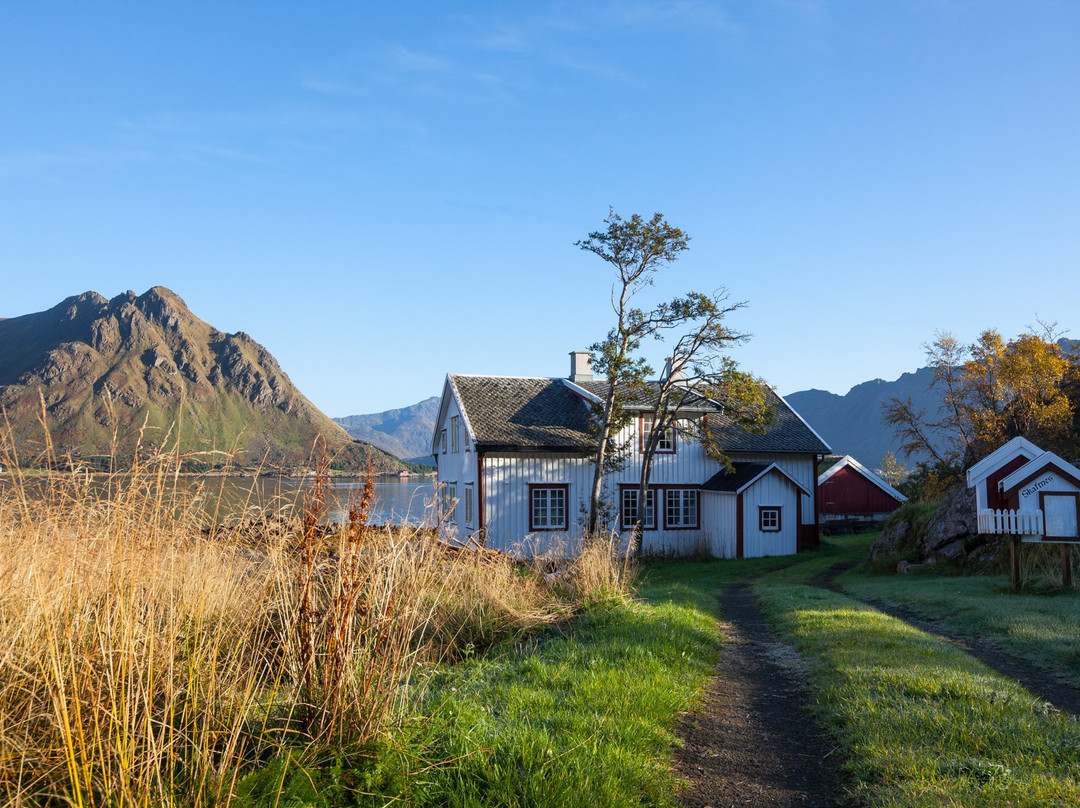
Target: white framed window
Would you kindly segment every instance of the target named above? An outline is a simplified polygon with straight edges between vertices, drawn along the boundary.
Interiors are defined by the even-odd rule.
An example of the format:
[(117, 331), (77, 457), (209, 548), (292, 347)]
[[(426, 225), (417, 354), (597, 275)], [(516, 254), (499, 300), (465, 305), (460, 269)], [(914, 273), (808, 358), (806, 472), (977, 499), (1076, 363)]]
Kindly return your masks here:
[(554, 530), (566, 530), (568, 526), (568, 518), (567, 507), (569, 486), (565, 484), (550, 485), (529, 485), (529, 498), (530, 506), (529, 527), (530, 531)]
[(464, 487), (464, 513), (465, 525), (470, 528), (474, 527), (475, 514), (474, 497), (474, 485), (468, 482)]
[[(639, 487), (624, 487), (621, 493), (621, 521), (623, 529), (632, 529), (639, 516), (638, 506), (639, 494)], [(656, 525), (655, 516), (655, 492), (651, 489), (647, 491), (645, 503), (645, 511), (643, 515), (643, 529), (655, 529)]]
[(440, 433), (441, 453), (443, 454), (447, 453), (447, 429), (443, 428)]
[(698, 528), (698, 490), (688, 488), (670, 488), (665, 490), (665, 498), (664, 522), (666, 528), (681, 529)]
[[(656, 453), (674, 453), (676, 450), (676, 439), (674, 426), (668, 426), (663, 431), (659, 438), (656, 448)], [(647, 439), (654, 432), (655, 422), (652, 414), (642, 415), (640, 430), (640, 451), (644, 452)]]
[(450, 420), (450, 437), (451, 453), (457, 453), (460, 451), (460, 420), (459, 416), (452, 416)]
[(759, 530), (762, 532), (780, 532), (782, 527), (781, 514), (781, 508), (774, 506), (759, 506)]
[(445, 483), (441, 490), (441, 512), (443, 519), (452, 522), (457, 522), (456, 508), (457, 504), (457, 492), (455, 483)]

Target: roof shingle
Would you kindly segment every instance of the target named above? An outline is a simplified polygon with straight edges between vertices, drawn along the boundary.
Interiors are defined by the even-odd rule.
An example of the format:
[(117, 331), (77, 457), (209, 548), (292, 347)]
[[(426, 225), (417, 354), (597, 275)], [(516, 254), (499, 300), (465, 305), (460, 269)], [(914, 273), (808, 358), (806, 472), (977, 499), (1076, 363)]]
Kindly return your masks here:
[(558, 379), (450, 375), (449, 379), (472, 426), (478, 450), (587, 450), (596, 443), (589, 430), (589, 405)]

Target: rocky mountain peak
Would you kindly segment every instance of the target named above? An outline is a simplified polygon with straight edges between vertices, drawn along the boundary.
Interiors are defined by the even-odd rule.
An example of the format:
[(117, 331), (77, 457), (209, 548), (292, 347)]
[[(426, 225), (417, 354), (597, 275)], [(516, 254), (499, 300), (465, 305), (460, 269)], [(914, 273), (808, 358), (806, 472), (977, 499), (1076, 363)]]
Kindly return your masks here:
[[(32, 443), (41, 439), (37, 416), (43, 396), (54, 445), (73, 455), (107, 454), (114, 430), (130, 436), (147, 424), (143, 439), (151, 443), (181, 421), (185, 432), (181, 442), (186, 448), (240, 450), (254, 460), (264, 456), (284, 462), (304, 461), (318, 435), (323, 435), (332, 451), (360, 451), (347, 433), (310, 403), (292, 384), (270, 352), (244, 332), (227, 335), (194, 316), (179, 295), (158, 285), (139, 296), (130, 290), (109, 300), (94, 291), (70, 297), (47, 311), (0, 321), (0, 403), (11, 417), (17, 440)], [(381, 452), (375, 468), (394, 465)]]

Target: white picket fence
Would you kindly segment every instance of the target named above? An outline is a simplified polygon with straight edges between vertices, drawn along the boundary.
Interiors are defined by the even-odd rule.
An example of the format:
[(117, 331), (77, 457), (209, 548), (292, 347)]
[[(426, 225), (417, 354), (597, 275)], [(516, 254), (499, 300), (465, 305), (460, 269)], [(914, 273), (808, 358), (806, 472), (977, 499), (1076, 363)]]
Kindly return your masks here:
[(1041, 510), (1030, 512), (1019, 512), (1012, 510), (998, 510), (988, 509), (978, 511), (978, 533), (984, 534), (1035, 535), (1043, 535), (1043, 514)]

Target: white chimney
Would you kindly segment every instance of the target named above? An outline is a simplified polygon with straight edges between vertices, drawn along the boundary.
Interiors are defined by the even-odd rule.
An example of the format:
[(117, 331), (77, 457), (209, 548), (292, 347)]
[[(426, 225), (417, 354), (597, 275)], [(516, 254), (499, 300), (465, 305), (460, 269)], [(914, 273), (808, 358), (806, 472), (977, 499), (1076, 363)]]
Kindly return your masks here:
[(679, 382), (684, 380), (684, 375), (685, 361), (681, 362), (673, 367), (671, 357), (665, 360), (664, 374), (662, 378), (674, 382)]
[(591, 353), (588, 351), (570, 351), (571, 363), (571, 369), (569, 380), (573, 382), (592, 381), (593, 377), (591, 366)]

